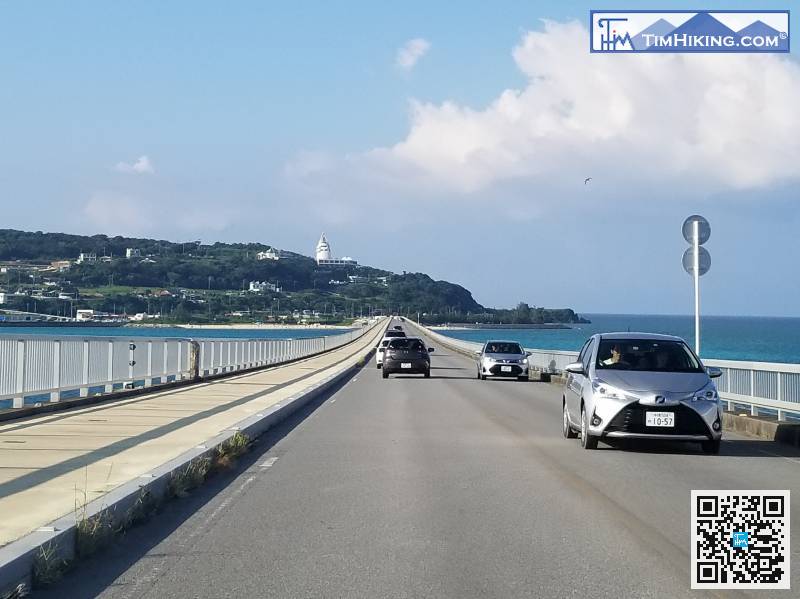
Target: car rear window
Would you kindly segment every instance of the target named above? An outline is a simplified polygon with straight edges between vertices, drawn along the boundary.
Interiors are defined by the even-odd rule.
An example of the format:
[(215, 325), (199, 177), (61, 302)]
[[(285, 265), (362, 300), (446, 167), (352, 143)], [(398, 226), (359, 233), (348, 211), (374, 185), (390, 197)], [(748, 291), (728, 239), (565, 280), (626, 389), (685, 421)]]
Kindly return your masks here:
[(406, 333), (402, 331), (400, 331), (390, 330), (385, 333), (384, 337), (391, 337), (393, 338), (406, 337)]
[(392, 349), (402, 349), (414, 351), (425, 351), (425, 347), (423, 343), (418, 339), (398, 339), (400, 338), (391, 340), (388, 347)]
[(485, 349), (485, 353), (510, 354), (523, 354), (522, 350), (519, 344), (506, 342), (487, 342)]

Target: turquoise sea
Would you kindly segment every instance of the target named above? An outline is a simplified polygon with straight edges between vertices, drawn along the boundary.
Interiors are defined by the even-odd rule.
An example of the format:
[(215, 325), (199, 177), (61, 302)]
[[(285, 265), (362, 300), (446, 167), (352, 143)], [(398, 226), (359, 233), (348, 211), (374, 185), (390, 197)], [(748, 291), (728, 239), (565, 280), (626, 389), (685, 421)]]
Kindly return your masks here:
[(0, 326), (0, 334), (15, 335), (48, 335), (63, 336), (67, 335), (113, 337), (152, 337), (207, 338), (272, 339), (300, 339), (335, 335), (347, 332), (351, 329), (302, 328), (272, 329), (255, 328), (251, 329), (208, 329), (169, 327), (75, 327), (48, 327)]
[[(784, 317), (750, 317), (706, 316), (701, 318), (701, 356), (707, 358), (769, 362), (800, 363), (800, 318)], [(694, 347), (694, 317), (687, 315), (642, 315), (580, 314), (590, 320), (592, 324), (574, 324), (571, 329), (551, 330), (442, 330), (441, 333), (464, 340), (481, 341), (491, 338), (513, 339), (530, 348), (578, 351), (586, 338), (595, 333), (624, 331), (661, 333), (681, 336)]]

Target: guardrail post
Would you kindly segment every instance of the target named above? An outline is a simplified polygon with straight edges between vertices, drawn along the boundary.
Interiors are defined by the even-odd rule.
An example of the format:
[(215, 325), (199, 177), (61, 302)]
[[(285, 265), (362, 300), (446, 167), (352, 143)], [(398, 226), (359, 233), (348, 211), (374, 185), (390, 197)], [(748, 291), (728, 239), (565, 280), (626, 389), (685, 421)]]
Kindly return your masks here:
[(83, 345), (82, 372), (81, 387), (79, 393), (80, 397), (87, 397), (89, 393), (89, 377), (90, 343), (88, 339), (85, 339)]
[(147, 371), (144, 386), (148, 387), (152, 386), (152, 340), (148, 340), (147, 345)]
[[(168, 360), (169, 342), (165, 339), (163, 343), (163, 360), (162, 377), (160, 377), (160, 381), (162, 384), (167, 382), (169, 377), (168, 368)], [(181, 366), (178, 366), (179, 371)]]
[(198, 342), (194, 340), (189, 342), (189, 351), (188, 362), (190, 375), (191, 379), (196, 381), (200, 379), (200, 346)]
[[(182, 360), (183, 354), (183, 341), (177, 341), (177, 360), (176, 381), (184, 379), (183, 372), (183, 364)], [(188, 359), (190, 356), (187, 356)]]
[(114, 356), (114, 347), (115, 345), (113, 340), (109, 340), (108, 343), (107, 374), (107, 382), (104, 388), (107, 393), (112, 393), (114, 390), (113, 380), (114, 380), (113, 372)]
[(784, 411), (778, 408), (777, 413), (777, 419), (779, 422), (786, 421), (786, 415)]
[(134, 367), (136, 363), (135, 358), (135, 353), (136, 345), (131, 341), (129, 344), (129, 349), (128, 378), (132, 388), (134, 381)]
[(60, 398), (60, 387), (61, 367), (60, 369), (61, 362), (60, 358), (61, 350), (61, 341), (59, 340), (54, 341), (53, 364), (53, 377), (51, 385), (53, 390), (50, 394), (50, 402), (58, 402)]
[(17, 347), (16, 381), (15, 395), (13, 399), (13, 408), (20, 408), (24, 406), (25, 368), (26, 346), (25, 340), (18, 340)]
[[(751, 404), (750, 409), (750, 415), (753, 416), (758, 416), (758, 408), (755, 404)], [(752, 398), (752, 393), (751, 396)]]

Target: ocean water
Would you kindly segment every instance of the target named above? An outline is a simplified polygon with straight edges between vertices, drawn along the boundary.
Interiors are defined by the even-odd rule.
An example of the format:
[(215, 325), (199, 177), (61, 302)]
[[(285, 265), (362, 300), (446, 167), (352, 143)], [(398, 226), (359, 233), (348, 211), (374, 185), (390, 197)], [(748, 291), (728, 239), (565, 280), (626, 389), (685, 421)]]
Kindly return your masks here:
[(68, 335), (110, 337), (156, 337), (199, 338), (278, 339), (301, 339), (334, 335), (345, 333), (351, 329), (300, 328), (272, 329), (261, 328), (245, 329), (209, 329), (169, 327), (64, 327), (26, 327), (22, 326), (6, 327), (0, 326), (0, 335), (48, 335), (63, 336)]
[[(707, 358), (789, 363), (800, 363), (800, 318), (778, 317), (746, 317), (706, 316), (701, 318), (701, 356)], [(682, 315), (637, 315), (581, 314), (591, 320), (591, 324), (574, 324), (571, 329), (555, 330), (440, 330), (444, 334), (468, 341), (484, 341), (490, 338), (514, 339), (529, 348), (579, 351), (586, 338), (596, 333), (621, 331), (661, 333), (681, 336), (694, 348), (694, 317)]]

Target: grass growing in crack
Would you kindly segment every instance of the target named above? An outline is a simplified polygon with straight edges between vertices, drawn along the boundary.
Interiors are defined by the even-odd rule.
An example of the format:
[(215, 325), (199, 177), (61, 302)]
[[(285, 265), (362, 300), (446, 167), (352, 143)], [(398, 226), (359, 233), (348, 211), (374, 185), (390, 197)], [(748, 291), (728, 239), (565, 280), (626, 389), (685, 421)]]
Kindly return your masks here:
[(214, 459), (214, 469), (217, 470), (227, 469), (233, 467), (236, 463), (237, 458), (247, 452), (251, 440), (247, 435), (237, 431), (232, 437), (221, 444), (217, 447)]
[(188, 491), (202, 484), (211, 469), (212, 464), (210, 458), (195, 458), (184, 468), (178, 472), (173, 473), (167, 486), (167, 497), (185, 497), (188, 493)]
[(154, 515), (157, 511), (159, 506), (159, 502), (151, 492), (145, 488), (141, 488), (135, 501), (127, 511), (124, 521), (124, 528), (126, 529), (137, 525), (146, 521)]
[(43, 587), (54, 583), (61, 579), (69, 566), (69, 562), (61, 557), (56, 545), (51, 541), (40, 546), (34, 558), (32, 574), (32, 582), (34, 587)]
[(86, 557), (95, 553), (100, 549), (109, 544), (116, 534), (121, 532), (122, 528), (116, 525), (114, 517), (110, 510), (104, 510), (92, 516), (79, 519), (76, 525), (75, 540), (75, 548), (77, 557)]

